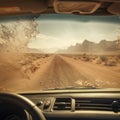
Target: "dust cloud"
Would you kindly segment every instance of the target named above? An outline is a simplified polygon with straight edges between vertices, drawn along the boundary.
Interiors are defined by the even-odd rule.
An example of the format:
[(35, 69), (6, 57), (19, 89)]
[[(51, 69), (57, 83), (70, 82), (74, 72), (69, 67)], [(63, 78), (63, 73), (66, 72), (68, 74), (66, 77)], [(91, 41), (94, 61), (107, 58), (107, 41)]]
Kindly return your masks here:
[[(24, 75), (25, 70), (21, 70), (24, 68), (21, 65), (21, 61), (24, 62), (28, 60), (26, 60), (27, 55), (23, 54), (25, 53), (29, 51), (29, 50), (27, 47), (27, 46), (31, 39), (35, 37), (37, 34), (38, 33), (37, 28), (37, 24), (35, 20), (36, 19), (32, 17), (28, 19), (16, 18), (16, 20), (14, 21), (8, 21), (10, 22), (4, 21), (5, 22), (0, 21), (0, 83), (4, 82), (8, 80), (21, 79), (26, 78), (25, 73)], [(1, 84), (0, 90), (1, 89), (5, 89)]]
[(38, 31), (37, 30), (37, 23), (36, 23), (34, 18), (30, 18), (32, 19), (26, 20), (16, 19), (16, 21), (6, 22), (1, 23), (0, 26), (1, 31), (0, 32), (0, 51), (3, 52), (25, 52), (26, 49), (28, 44), (33, 37), (35, 37)]

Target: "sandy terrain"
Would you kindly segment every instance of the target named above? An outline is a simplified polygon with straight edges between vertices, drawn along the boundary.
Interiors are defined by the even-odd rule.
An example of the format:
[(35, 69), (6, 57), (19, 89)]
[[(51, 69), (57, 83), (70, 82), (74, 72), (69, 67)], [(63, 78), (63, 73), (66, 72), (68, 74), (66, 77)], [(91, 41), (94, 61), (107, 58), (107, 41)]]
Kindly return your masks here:
[(73, 56), (53, 55), (47, 55), (31, 54), (27, 54), (14, 61), (10, 62), (1, 61), (0, 68), (0, 88), (1, 90), (20, 91), (25, 91), (30, 90), (28, 91), (37, 90), (43, 90), (49, 88), (59, 87), (74, 86), (86, 86), (105, 87), (120, 87), (120, 75), (119, 73), (120, 65), (110, 67), (102, 65), (103, 64), (97, 64), (93, 62), (89, 61), (88, 62), (81, 59), (76, 59), (75, 60)]
[[(62, 57), (64, 58), (64, 60), (68, 61), (68, 63), (75, 67), (77, 70), (78, 71), (86, 78), (84, 82), (82, 79), (81, 79), (77, 81), (76, 82), (81, 85), (83, 84), (86, 85), (90, 85), (98, 87), (120, 87), (120, 76), (119, 71), (117, 71), (116, 72), (115, 67), (114, 65), (114, 69), (108, 66), (104, 66), (100, 64), (96, 64), (93, 62), (94, 63), (90, 62), (83, 61), (79, 59), (74, 60), (76, 59), (66, 57)], [(120, 69), (120, 68), (119, 64), (117, 67), (116, 65), (116, 69)]]

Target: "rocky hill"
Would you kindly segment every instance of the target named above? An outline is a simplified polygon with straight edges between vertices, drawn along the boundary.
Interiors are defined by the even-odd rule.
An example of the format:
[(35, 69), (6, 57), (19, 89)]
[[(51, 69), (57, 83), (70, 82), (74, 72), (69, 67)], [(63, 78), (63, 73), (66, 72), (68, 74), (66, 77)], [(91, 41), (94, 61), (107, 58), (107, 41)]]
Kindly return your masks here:
[(68, 47), (66, 50), (62, 50), (62, 49), (56, 52), (60, 53), (64, 53), (79, 52), (98, 52), (111, 51), (120, 50), (120, 40), (110, 41), (105, 40), (101, 40), (99, 43), (95, 43), (87, 40), (85, 40), (80, 44), (81, 43), (76, 43), (76, 45)]

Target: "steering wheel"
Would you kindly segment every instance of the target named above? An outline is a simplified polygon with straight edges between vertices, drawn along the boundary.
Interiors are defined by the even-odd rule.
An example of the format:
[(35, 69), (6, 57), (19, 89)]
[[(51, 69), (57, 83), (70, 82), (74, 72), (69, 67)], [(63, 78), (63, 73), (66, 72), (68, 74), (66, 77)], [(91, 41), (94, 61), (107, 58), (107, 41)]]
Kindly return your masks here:
[(24, 110), (26, 110), (31, 116), (33, 120), (46, 120), (41, 110), (31, 101), (25, 97), (22, 96), (14, 93), (0, 93), (0, 103), (4, 103), (5, 102), (10, 103), (14, 105), (19, 106)]

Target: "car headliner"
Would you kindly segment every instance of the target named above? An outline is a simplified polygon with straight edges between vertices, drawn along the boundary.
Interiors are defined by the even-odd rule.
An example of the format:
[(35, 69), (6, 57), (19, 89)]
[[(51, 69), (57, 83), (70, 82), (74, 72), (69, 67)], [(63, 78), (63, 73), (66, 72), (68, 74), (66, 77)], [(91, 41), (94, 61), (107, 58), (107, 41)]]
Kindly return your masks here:
[(120, 15), (120, 0), (1, 0), (0, 3), (0, 16), (12, 15), (25, 14), (36, 14), (53, 13), (61, 13), (66, 14), (89, 15)]

